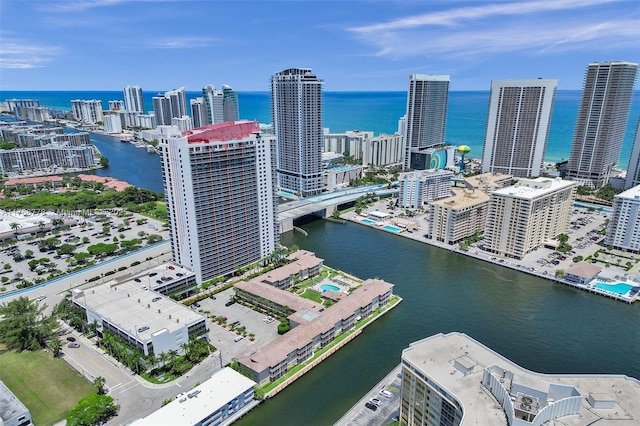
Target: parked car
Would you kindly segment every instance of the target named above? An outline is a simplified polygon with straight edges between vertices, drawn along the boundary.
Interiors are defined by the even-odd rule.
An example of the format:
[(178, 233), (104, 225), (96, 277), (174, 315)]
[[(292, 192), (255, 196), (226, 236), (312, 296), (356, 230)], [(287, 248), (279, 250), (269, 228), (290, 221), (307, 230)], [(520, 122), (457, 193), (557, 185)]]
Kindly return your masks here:
[(202, 306), (200, 304), (196, 302), (195, 304), (194, 302), (195, 307), (199, 308)]
[(162, 299), (161, 297), (156, 297), (152, 299), (152, 302), (156, 302)]
[(380, 406), (382, 405), (382, 401), (380, 399), (376, 398), (372, 398), (368, 401), (371, 403), (377, 405), (375, 406)]
[(238, 342), (244, 338), (241, 336), (236, 336), (238, 337), (234, 338), (234, 342)]
[(139, 327), (137, 331), (139, 332), (143, 332), (149, 329), (149, 326), (141, 326), (143, 327)]
[(139, 283), (142, 281), (138, 278), (135, 278), (134, 281)]
[(209, 298), (213, 300), (216, 300), (216, 296), (214, 295), (210, 295)]
[(150, 275), (148, 276), (152, 277), (157, 275), (159, 273), (155, 272), (152, 272), (148, 274)]
[(383, 396), (389, 399), (393, 398), (393, 394), (389, 391), (385, 389), (383, 389), (378, 393)]
[(175, 267), (171, 265), (170, 266), (169, 264), (168, 269), (173, 270), (175, 270)]
[(78, 343), (69, 343), (67, 346), (70, 348), (79, 348), (80, 346), (80, 344)]
[(228, 307), (236, 303), (235, 301), (231, 300), (230, 300), (224, 304), (226, 305), (224, 306)]
[(378, 407), (374, 404), (370, 402), (366, 402), (368, 403), (365, 403), (365, 407), (373, 411), (376, 411)]
[(67, 336), (69, 337), (66, 337), (66, 340), (70, 342), (75, 342), (76, 340), (76, 338), (71, 336)]

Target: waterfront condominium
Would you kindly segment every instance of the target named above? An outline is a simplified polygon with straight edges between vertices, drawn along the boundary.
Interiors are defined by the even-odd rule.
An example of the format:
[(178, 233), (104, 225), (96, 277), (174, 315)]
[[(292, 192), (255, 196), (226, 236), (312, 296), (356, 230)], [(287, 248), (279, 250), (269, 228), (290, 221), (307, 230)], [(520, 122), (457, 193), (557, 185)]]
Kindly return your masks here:
[(99, 100), (81, 100), (77, 99), (71, 101), (72, 107), (72, 112), (75, 120), (90, 124), (95, 124), (99, 122), (103, 122), (103, 117), (102, 102)]
[(171, 118), (181, 118), (188, 115), (187, 113), (186, 98), (186, 91), (184, 87), (166, 92), (164, 95), (159, 95), (152, 98), (156, 123), (158, 126), (163, 125), (171, 125)]
[(403, 169), (414, 168), (412, 164), (412, 153), (417, 152), (421, 149), (440, 145), (444, 143), (449, 84), (449, 75), (433, 75), (412, 74), (409, 78), (409, 86), (407, 100), (406, 119), (403, 123), (404, 131), (404, 139)]
[(452, 188), (453, 196), (429, 202), (429, 225), (428, 238), (447, 244), (455, 244), (484, 230), (486, 222), (490, 196), (480, 190), (461, 188)]
[(208, 123), (207, 110), (206, 105), (202, 97), (198, 97), (190, 100), (191, 113), (193, 124), (193, 128), (198, 128), (204, 126)]
[(626, 177), (625, 188), (626, 189), (640, 185), (640, 118), (639, 116), (632, 149), (631, 156), (629, 160)]
[(451, 180), (454, 176), (453, 172), (449, 170), (423, 170), (421, 171), (405, 172), (400, 174), (398, 179), (400, 188), (398, 202), (401, 208), (413, 208), (418, 209), (423, 207), (423, 205), (432, 201), (451, 196)]
[(566, 233), (569, 225), (576, 184), (572, 181), (539, 177), (535, 179), (522, 179), (515, 185), (495, 190), (490, 195), (490, 202), (484, 234), (484, 248), (489, 252), (508, 257), (519, 259), (545, 243), (554, 240), (558, 235)]
[(224, 100), (224, 96), (223, 91), (217, 90), (215, 86), (211, 85), (206, 85), (202, 90), (202, 97), (204, 100), (206, 106), (207, 118), (207, 124), (218, 124), (224, 122)]
[(531, 80), (498, 80), (492, 81), (482, 157), (482, 171), (487, 172), (508, 174), (518, 177), (539, 177), (542, 168), (549, 131), (553, 105), (558, 80), (544, 79), (533, 79)]
[(165, 195), (167, 202), (174, 262), (194, 271), (198, 283), (232, 273), (238, 268), (252, 263), (271, 254), (278, 245), (278, 229), (275, 219), (274, 179), (275, 174), (276, 145), (274, 136), (259, 134), (259, 124), (254, 121), (239, 121), (207, 126), (181, 133), (174, 127), (161, 128), (159, 147), (161, 156)]
[(280, 190), (292, 193), (304, 197), (320, 193), (323, 189), (322, 165), (321, 160), (323, 144), (322, 113), (322, 87), (323, 81), (318, 79), (312, 72), (311, 68), (290, 68), (277, 73), (271, 77), (272, 101), (272, 114), (278, 146), (278, 186)]
[(614, 424), (620, 426), (636, 425), (640, 410), (640, 383), (637, 379), (621, 375), (585, 374), (543, 374), (532, 371), (519, 365), (465, 334), (454, 332), (446, 334), (438, 334), (413, 343), (401, 353), (401, 393), (399, 424), (416, 426), (429, 425), (457, 426), (462, 425), (524, 426), (562, 424), (566, 425), (583, 426), (598, 424)]
[(611, 246), (615, 248), (632, 252), (640, 253), (640, 184), (614, 196), (612, 211), (605, 238), (605, 246)]
[(145, 108), (144, 103), (143, 92), (140, 86), (135, 86), (129, 85), (124, 88), (124, 99), (127, 112), (135, 112), (143, 114), (145, 113)]
[(597, 188), (607, 184), (612, 170), (619, 158), (629, 113), (638, 64), (620, 61), (590, 63), (585, 73), (584, 84), (568, 165), (568, 176), (582, 184)]
[(222, 85), (223, 99), (223, 118), (224, 122), (233, 121), (239, 120), (239, 107), (238, 94), (233, 90), (231, 86), (224, 84)]

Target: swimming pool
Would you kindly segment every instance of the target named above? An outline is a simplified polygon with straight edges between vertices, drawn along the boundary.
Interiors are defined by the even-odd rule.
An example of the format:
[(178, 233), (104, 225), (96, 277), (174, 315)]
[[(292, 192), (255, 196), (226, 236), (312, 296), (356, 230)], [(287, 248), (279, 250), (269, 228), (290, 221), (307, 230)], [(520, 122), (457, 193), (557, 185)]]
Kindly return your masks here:
[(622, 283), (613, 284), (595, 283), (595, 287), (599, 289), (609, 291), (618, 294), (623, 295), (629, 292), (634, 286), (628, 284)]
[(394, 226), (389, 225), (385, 225), (384, 227), (383, 225), (383, 229), (396, 233), (398, 233), (402, 231), (402, 229)]
[(370, 219), (362, 219), (361, 222), (367, 224), (371, 225), (375, 223), (376, 222)]
[(336, 291), (340, 291), (340, 288), (334, 285), (328, 284), (324, 284), (320, 286), (322, 292), (329, 291), (329, 290)]

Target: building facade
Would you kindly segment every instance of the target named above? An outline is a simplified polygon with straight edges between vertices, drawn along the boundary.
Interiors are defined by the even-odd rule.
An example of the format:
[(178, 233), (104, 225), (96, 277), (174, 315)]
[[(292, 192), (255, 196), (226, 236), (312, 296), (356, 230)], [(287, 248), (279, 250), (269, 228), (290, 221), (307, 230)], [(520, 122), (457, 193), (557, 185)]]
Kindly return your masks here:
[(630, 159), (628, 165), (625, 185), (625, 189), (627, 189), (640, 185), (640, 118), (639, 116), (637, 125)]
[(112, 100), (108, 101), (108, 107), (110, 111), (116, 111), (125, 110), (124, 102), (121, 100)]
[(538, 177), (542, 169), (549, 131), (554, 99), (558, 80), (542, 79), (533, 80), (502, 80), (492, 81), (482, 160), (482, 171), (510, 174), (517, 177)]
[(102, 101), (98, 100), (81, 100), (77, 99), (71, 101), (73, 115), (75, 120), (89, 124), (95, 124), (103, 121)]
[(612, 212), (605, 237), (605, 245), (636, 253), (640, 252), (640, 184), (614, 196)]
[(222, 85), (223, 99), (223, 121), (226, 122), (232, 121), (236, 121), (240, 119), (239, 107), (238, 94), (233, 90), (231, 86), (224, 84)]
[(116, 114), (107, 114), (103, 116), (104, 124), (104, 129), (106, 133), (112, 133), (110, 134), (118, 133), (122, 133), (122, 124), (121, 117)]
[(224, 95), (223, 91), (217, 90), (215, 86), (211, 85), (208, 85), (202, 88), (202, 98), (204, 99), (207, 115), (207, 119), (206, 124), (218, 124), (224, 122)]
[(433, 240), (449, 244), (455, 244), (470, 236), (483, 231), (486, 223), (489, 203), (489, 196), (482, 191), (452, 188), (453, 196), (434, 201), (429, 204), (429, 228), (428, 237)]
[(598, 188), (608, 183), (611, 172), (619, 158), (629, 113), (638, 64), (619, 61), (592, 63), (588, 65), (585, 75), (582, 95), (569, 159), (567, 176), (592, 187)]
[(404, 149), (403, 142), (403, 138), (401, 134), (397, 133), (392, 135), (385, 134), (381, 134), (370, 139), (364, 144), (364, 148), (362, 156), (362, 165), (384, 166), (401, 163)]
[(239, 267), (248, 265), (271, 254), (278, 245), (279, 234), (275, 217), (274, 180), (276, 152), (275, 138), (271, 136), (260, 136), (258, 123), (240, 121), (208, 126), (181, 134), (176, 128), (164, 128), (159, 138), (165, 194), (167, 202), (174, 262), (194, 271), (198, 284), (219, 276), (232, 273)]
[(401, 173), (398, 180), (400, 185), (399, 198), (399, 205), (403, 208), (421, 208), (426, 203), (443, 198), (451, 196), (451, 180), (454, 176), (453, 172), (446, 170), (425, 170), (423, 171), (418, 171)]
[(411, 153), (423, 149), (444, 144), (449, 84), (449, 76), (444, 75), (434, 76), (418, 74), (412, 74), (409, 78), (409, 85), (407, 101), (406, 120), (403, 125), (405, 127), (404, 140), (403, 169), (411, 169)]
[(208, 124), (208, 115), (206, 105), (202, 96), (191, 100), (190, 99), (191, 115), (193, 123), (193, 128), (198, 128), (204, 126)]
[(143, 92), (140, 86), (128, 85), (123, 89), (125, 106), (127, 111), (130, 112), (140, 113), (145, 114), (145, 107), (144, 103)]
[(278, 146), (278, 185), (279, 189), (304, 197), (321, 193), (323, 189), (322, 164), (321, 160), (323, 144), (322, 113), (322, 87), (323, 81), (318, 79), (309, 68), (290, 68), (277, 73), (271, 77), (272, 101), (272, 114)]
[(515, 185), (496, 190), (491, 193), (483, 244), (486, 251), (507, 257), (519, 259), (545, 243), (567, 232), (574, 200), (576, 183), (571, 181), (564, 181), (559, 179), (541, 178), (534, 179), (522, 179)]
[(188, 115), (186, 99), (186, 89), (183, 87), (165, 92), (164, 95), (159, 95), (152, 98), (154, 113), (157, 125), (171, 125), (171, 120), (174, 118), (180, 118)]

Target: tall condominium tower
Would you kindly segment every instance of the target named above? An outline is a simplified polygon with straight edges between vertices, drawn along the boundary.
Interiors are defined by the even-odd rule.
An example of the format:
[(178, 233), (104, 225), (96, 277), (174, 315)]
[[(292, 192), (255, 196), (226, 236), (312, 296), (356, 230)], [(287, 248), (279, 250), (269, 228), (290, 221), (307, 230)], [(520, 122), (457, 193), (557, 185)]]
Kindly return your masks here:
[(532, 80), (504, 80), (492, 81), (482, 160), (482, 171), (486, 172), (510, 174), (517, 177), (536, 177), (540, 175), (543, 164), (556, 88), (558, 80), (542, 79)]
[(145, 109), (143, 96), (143, 92), (140, 86), (135, 86), (129, 85), (124, 88), (124, 99), (127, 111), (132, 112), (145, 113)]
[(202, 90), (207, 112), (207, 124), (217, 124), (228, 120), (224, 120), (223, 109), (223, 92), (218, 90), (212, 85), (206, 85)]
[(614, 196), (612, 208), (612, 212), (605, 236), (604, 244), (619, 249), (637, 253), (640, 252), (640, 184)]
[(432, 76), (419, 74), (412, 74), (409, 79), (409, 87), (408, 91), (405, 130), (405, 146), (403, 164), (404, 169), (412, 168), (411, 161), (411, 153), (421, 149), (439, 145), (444, 143), (449, 84), (449, 75)]
[(608, 183), (610, 174), (619, 158), (629, 113), (638, 64), (620, 61), (589, 63), (585, 75), (584, 84), (568, 166), (568, 176), (584, 184), (598, 188)]
[(198, 97), (190, 100), (191, 114), (193, 122), (193, 127), (198, 128), (207, 125), (208, 121), (206, 105), (202, 97)]
[(309, 68), (291, 68), (274, 74), (271, 79), (272, 93), (272, 107), (273, 121), (278, 144), (278, 184), (280, 189), (303, 196), (303, 197), (320, 193), (323, 189), (321, 157), (323, 144), (322, 115), (322, 87), (323, 81), (318, 79)]
[(172, 118), (180, 118), (188, 115), (186, 100), (186, 91), (184, 87), (166, 92), (164, 95), (159, 95), (152, 98), (155, 116), (157, 125), (171, 125)]
[(639, 116), (636, 129), (634, 141), (632, 149), (631, 157), (629, 161), (625, 185), (625, 189), (627, 189), (640, 185), (640, 118)]
[(231, 122), (208, 126), (181, 133), (171, 126), (159, 139), (165, 195), (167, 202), (172, 244), (173, 260), (195, 272), (197, 283), (234, 272), (237, 267), (245, 266), (271, 254), (278, 244), (278, 229), (275, 219), (274, 179), (275, 174), (276, 145), (274, 136), (260, 136), (258, 122)]
[(99, 100), (81, 100), (77, 99), (71, 101), (73, 115), (75, 120), (84, 122), (85, 123), (94, 124), (99, 122), (103, 122), (103, 117), (102, 102)]
[(239, 107), (238, 94), (227, 84), (222, 85), (223, 99), (223, 116), (225, 122), (232, 121), (237, 121), (239, 118)]

